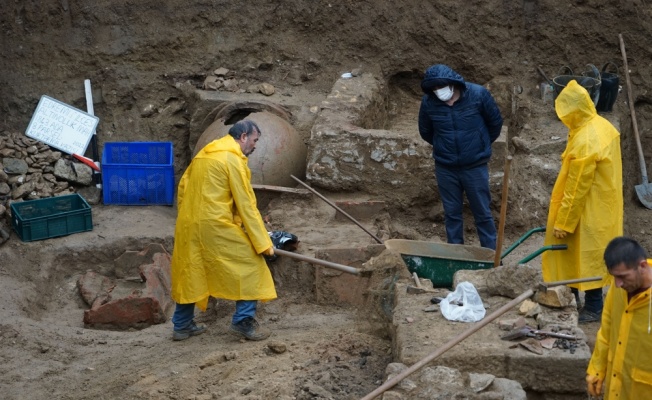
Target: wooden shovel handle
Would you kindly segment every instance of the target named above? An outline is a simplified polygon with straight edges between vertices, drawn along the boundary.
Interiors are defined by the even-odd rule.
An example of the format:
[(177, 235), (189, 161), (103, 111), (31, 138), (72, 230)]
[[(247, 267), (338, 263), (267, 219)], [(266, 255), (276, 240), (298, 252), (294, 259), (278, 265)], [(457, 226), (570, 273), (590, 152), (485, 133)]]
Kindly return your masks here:
[(507, 203), (508, 193), (508, 189), (509, 175), (512, 158), (512, 156), (508, 155), (505, 161), (504, 172), (502, 187), (502, 191), (501, 204), (499, 224), (497, 240), (495, 254), (494, 267), (498, 267), (500, 265), (501, 257), (502, 245), (504, 234), (505, 223)]
[(351, 274), (356, 275), (360, 275), (360, 270), (356, 268), (328, 261), (310, 257), (303, 255), (280, 249), (275, 249), (274, 252), (278, 255), (285, 256), (296, 259), (301, 261), (305, 261), (310, 263), (319, 265)]
[(625, 50), (625, 46), (622, 34), (619, 34), (620, 47), (623, 59), (623, 64), (625, 73), (629, 106), (633, 127), (637, 148), (642, 176), (642, 182), (644, 185), (648, 183), (648, 179), (644, 156), (640, 139), (636, 117), (632, 90), (626, 53)]

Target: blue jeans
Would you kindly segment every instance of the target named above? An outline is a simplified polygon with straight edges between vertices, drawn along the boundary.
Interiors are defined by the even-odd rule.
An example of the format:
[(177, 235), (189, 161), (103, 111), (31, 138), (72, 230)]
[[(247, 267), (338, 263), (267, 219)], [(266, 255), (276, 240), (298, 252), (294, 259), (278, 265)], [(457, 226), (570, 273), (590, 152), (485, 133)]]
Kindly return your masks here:
[(186, 329), (190, 326), (193, 321), (194, 317), (194, 313), (195, 303), (181, 304), (177, 303), (174, 313), (172, 317), (173, 329), (175, 331), (180, 331)]
[(448, 243), (457, 244), (464, 244), (463, 219), (463, 197), (465, 193), (475, 220), (475, 224), (481, 246), (496, 250), (496, 226), (490, 209), (491, 197), (489, 185), (489, 173), (487, 163), (482, 165), (468, 169), (448, 168), (440, 165), (436, 166), (435, 173), (438, 183), (438, 187), (445, 214), (445, 224)]
[(239, 300), (241, 301), (236, 301), (236, 310), (232, 318), (232, 323), (236, 324), (247, 318), (254, 318), (256, 313), (257, 301)]
[[(190, 326), (194, 318), (194, 309), (195, 305), (194, 303), (182, 304), (177, 303), (173, 316), (172, 315), (173, 330), (178, 331), (186, 329)], [(236, 310), (232, 319), (232, 323), (237, 323), (247, 318), (254, 318), (258, 301), (239, 300), (241, 301), (236, 301)]]
[[(602, 288), (598, 288), (585, 291), (584, 305), (584, 309), (591, 312), (601, 315), (603, 307), (603, 292)], [(575, 288), (570, 288), (578, 300), (579, 298), (579, 291)]]

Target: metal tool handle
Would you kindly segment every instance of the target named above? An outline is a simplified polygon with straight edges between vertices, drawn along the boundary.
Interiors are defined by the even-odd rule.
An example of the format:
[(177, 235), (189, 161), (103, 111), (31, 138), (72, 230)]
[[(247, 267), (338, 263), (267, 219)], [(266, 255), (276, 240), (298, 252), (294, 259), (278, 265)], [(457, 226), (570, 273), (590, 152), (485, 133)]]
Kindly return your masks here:
[(303, 255), (280, 249), (275, 249), (274, 252), (278, 255), (285, 256), (299, 260), (304, 261), (315, 264), (345, 272), (355, 275), (360, 275), (360, 269), (340, 264), (314, 258)]
[(545, 246), (539, 249), (535, 252), (524, 258), (517, 263), (521, 264), (524, 264), (528, 262), (547, 250), (566, 250), (568, 245), (564, 244), (560, 244), (558, 245), (551, 245)]
[(577, 337), (573, 335), (557, 333), (552, 332), (542, 331), (534, 330), (536, 331), (532, 331), (533, 334), (538, 335), (543, 335), (557, 338), (573, 340), (577, 340)]
[(537, 70), (541, 76), (545, 79), (548, 84), (553, 85), (553, 83), (551, 79), (549, 79), (542, 69), (538, 66), (537, 65)]
[(551, 287), (571, 284), (580, 283), (600, 281), (604, 278), (600, 276), (594, 276), (596, 277), (591, 277), (574, 279), (551, 282), (549, 282), (540, 284), (540, 287), (550, 288)]
[(543, 232), (547, 231), (545, 226), (541, 226), (532, 229), (526, 233), (514, 243), (506, 250), (502, 253), (501, 258), (501, 259), (505, 257), (521, 244), (529, 237), (534, 233), (539, 232)]
[(290, 175), (290, 177), (323, 200), (329, 205), (359, 227), (368, 234), (375, 240), (380, 244), (383, 244), (383, 241), (372, 233), (362, 225), (350, 215), (336, 205), (331, 201), (322, 195), (314, 189), (293, 175)]

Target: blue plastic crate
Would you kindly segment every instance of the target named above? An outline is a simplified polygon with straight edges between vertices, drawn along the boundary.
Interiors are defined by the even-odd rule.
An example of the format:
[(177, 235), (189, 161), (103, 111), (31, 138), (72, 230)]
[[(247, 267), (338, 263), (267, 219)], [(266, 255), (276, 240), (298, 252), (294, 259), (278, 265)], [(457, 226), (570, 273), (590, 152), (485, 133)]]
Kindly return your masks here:
[(28, 242), (62, 236), (85, 231), (89, 231), (93, 228), (91, 208), (82, 196), (76, 194), (13, 203), (11, 204), (12, 218), (12, 225), (22, 241)]
[(103, 204), (126, 205), (173, 205), (175, 187), (173, 161), (173, 147), (171, 142), (109, 142), (104, 144), (101, 167), (103, 188)]

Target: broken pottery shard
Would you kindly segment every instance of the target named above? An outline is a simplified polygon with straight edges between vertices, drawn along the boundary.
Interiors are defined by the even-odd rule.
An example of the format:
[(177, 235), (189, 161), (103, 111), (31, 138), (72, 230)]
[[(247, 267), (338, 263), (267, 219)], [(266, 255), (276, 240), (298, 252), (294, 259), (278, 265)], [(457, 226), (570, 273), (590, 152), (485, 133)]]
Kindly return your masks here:
[(539, 355), (543, 355), (543, 350), (542, 346), (539, 342), (539, 341), (533, 338), (529, 338), (524, 341), (519, 343), (520, 346), (526, 349), (531, 352)]
[(540, 343), (543, 348), (548, 349), (552, 349), (554, 346), (557, 339), (558, 338), (549, 337), (541, 340), (540, 339)]

